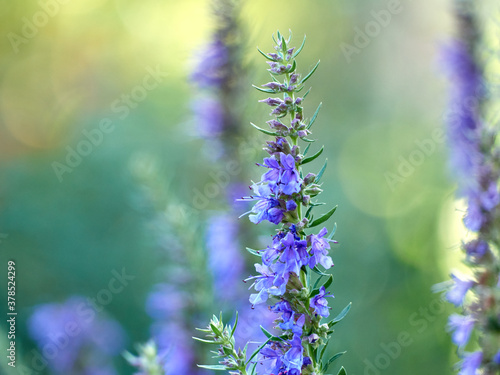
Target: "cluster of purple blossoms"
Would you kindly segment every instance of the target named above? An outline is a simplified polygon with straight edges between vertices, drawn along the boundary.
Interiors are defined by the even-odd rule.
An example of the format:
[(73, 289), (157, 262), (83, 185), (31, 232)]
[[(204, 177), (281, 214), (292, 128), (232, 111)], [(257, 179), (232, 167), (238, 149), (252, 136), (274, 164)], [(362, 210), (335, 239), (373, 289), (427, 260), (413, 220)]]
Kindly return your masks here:
[[(317, 175), (312, 172), (303, 177), (302, 166), (314, 160), (321, 155), (323, 148), (310, 156), (306, 156), (313, 140), (306, 138), (317, 116), (320, 106), (309, 121), (304, 120), (302, 103), (307, 94), (301, 97), (295, 97), (304, 87), (304, 83), (314, 73), (318, 64), (303, 79), (296, 71), (295, 57), (300, 53), (305, 43), (298, 49), (288, 47), (291, 37), (287, 41), (278, 31), (275, 48), (276, 52), (266, 54), (258, 50), (268, 61), (273, 81), (256, 88), (265, 93), (282, 94), (283, 98), (271, 97), (261, 101), (273, 108), (271, 115), (275, 117), (268, 122), (270, 131), (251, 124), (265, 134), (273, 136), (274, 140), (267, 142), (264, 149), (270, 155), (257, 165), (267, 169), (259, 181), (251, 186), (253, 194), (240, 200), (255, 202), (253, 208), (248, 212), (250, 221), (256, 224), (266, 221), (280, 226), (270, 245), (264, 250), (247, 249), (263, 261), (254, 265), (258, 274), (249, 278), (256, 293), (251, 294), (250, 301), (253, 306), (271, 301), (270, 310), (276, 314), (275, 329), (282, 333), (275, 335), (260, 327), (268, 339), (246, 360), (246, 349), (237, 353), (231, 342), (232, 335), (224, 336), (221, 328), (214, 327), (219, 320), (213, 320), (206, 330), (211, 340), (205, 341), (221, 345), (221, 365), (203, 367), (211, 369), (228, 370), (230, 374), (247, 375), (247, 366), (254, 364), (250, 374), (290, 375), (325, 374), (330, 364), (343, 353), (337, 355), (329, 361), (323, 361), (324, 350), (333, 331), (332, 327), (346, 315), (350, 308), (350, 304), (335, 318), (328, 323), (323, 323), (322, 319), (331, 315), (327, 298), (334, 296), (325, 290), (331, 285), (334, 277), (323, 272), (318, 266), (328, 269), (333, 266), (329, 251), (333, 233), (327, 237), (327, 228), (323, 227), (318, 233), (311, 232), (330, 218), (337, 208), (332, 209), (318, 218), (313, 218), (313, 209), (321, 204), (315, 199), (321, 191), (320, 180), (326, 167), (326, 163)], [(309, 144), (302, 153), (299, 140)], [(318, 275), (315, 284), (311, 285), (311, 277), (314, 273)], [(289, 124), (285, 125), (286, 116), (290, 117)], [(346, 374), (345, 369), (341, 368), (339, 374)], [(232, 328), (222, 326), (228, 333)]]
[[(500, 197), (498, 183), (500, 172), (499, 156), (500, 151), (495, 145), (495, 134), (482, 117), (482, 109), (487, 105), (486, 84), (482, 67), (476, 56), (476, 47), (479, 34), (475, 15), (469, 10), (459, 8), (457, 14), (463, 38), (446, 49), (445, 60), (452, 85), (450, 112), (447, 123), (451, 154), (451, 165), (459, 181), (458, 192), (459, 196), (465, 198), (468, 206), (464, 221), (465, 226), (474, 234), (474, 238), (462, 245), (465, 255), (465, 262), (471, 269), (472, 276), (466, 278), (452, 275), (452, 285), (446, 295), (447, 300), (457, 306), (462, 307), (462, 314), (454, 314), (449, 317), (448, 329), (452, 334), (452, 341), (458, 346), (458, 354), (463, 360), (459, 366), (461, 375), (491, 374), (500, 372), (500, 344), (498, 337), (500, 322), (500, 280), (499, 275), (500, 263), (498, 251), (500, 240), (497, 228), (500, 215)], [(465, 351), (473, 332), (477, 333), (479, 350), (472, 353)]]
[(451, 166), (457, 176), (459, 183), (459, 194), (467, 199), (468, 209), (464, 222), (467, 228), (477, 233), (483, 228), (493, 224), (493, 212), (500, 202), (500, 196), (497, 184), (499, 173), (496, 162), (493, 158), (492, 147), (494, 143), (495, 134), (491, 134), (486, 128), (480, 112), (481, 100), (485, 94), (485, 87), (480, 68), (471, 54), (470, 47), (463, 42), (456, 41), (445, 50), (445, 60), (447, 64), (447, 72), (453, 85), (451, 92), (450, 110), (447, 119), (448, 136), (451, 148)]
[(196, 56), (196, 63), (191, 75), (191, 81), (195, 84), (198, 94), (193, 104), (194, 119), (195, 123), (194, 135), (203, 138), (216, 147), (211, 147), (209, 156), (219, 160), (231, 147), (224, 139), (238, 133), (239, 123), (236, 109), (240, 95), (239, 82), (237, 78), (242, 76), (239, 54), (239, 45), (235, 42), (239, 39), (240, 27), (237, 21), (240, 9), (239, 2), (232, 0), (214, 0), (212, 4), (216, 27), (211, 39)]
[(211, 216), (208, 228), (206, 242), (208, 257), (208, 263), (214, 282), (214, 292), (218, 298), (224, 301), (234, 300), (240, 290), (237, 288), (244, 270), (244, 260), (239, 250), (238, 235), (238, 222), (228, 213)]
[(50, 303), (37, 306), (28, 321), (29, 334), (36, 343), (39, 349), (32, 361), (38, 366), (37, 370), (42, 371), (47, 365), (56, 374), (95, 375), (118, 375), (113, 365), (113, 357), (119, 355), (124, 348), (125, 342), (125, 334), (121, 326), (115, 321), (103, 316), (94, 309), (84, 297), (74, 296), (62, 303)]

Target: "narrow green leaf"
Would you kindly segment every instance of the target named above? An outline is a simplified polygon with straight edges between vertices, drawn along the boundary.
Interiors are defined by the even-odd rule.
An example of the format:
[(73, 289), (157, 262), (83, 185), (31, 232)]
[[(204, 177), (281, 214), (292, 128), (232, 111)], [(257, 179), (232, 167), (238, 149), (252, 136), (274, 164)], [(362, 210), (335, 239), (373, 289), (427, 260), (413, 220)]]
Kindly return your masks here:
[(260, 326), (260, 327), (262, 331), (266, 336), (267, 337), (270, 339), (272, 339), (276, 336), (274, 336), (261, 325)]
[(246, 250), (250, 253), (252, 254), (260, 257), (262, 255), (259, 252), (259, 251), (252, 249), (247, 247)]
[(339, 371), (338, 375), (347, 375), (347, 373), (344, 367), (341, 367), (340, 371)]
[(285, 39), (284, 36), (281, 36), (282, 48), (283, 52), (286, 53), (286, 52), (288, 48), (287, 49), (287, 44)]
[(292, 62), (292, 65), (290, 69), (288, 69), (288, 73), (294, 72), (296, 69), (296, 62), (294, 59)]
[(226, 366), (222, 365), (197, 365), (198, 367), (211, 370), (218, 371), (225, 371), (229, 370)]
[(304, 151), (303, 155), (306, 156), (309, 149), (311, 145), (312, 144), (308, 144), (305, 150)]
[(253, 366), (251, 371), (251, 375), (255, 375), (256, 373), (256, 367), (258, 363), (257, 361), (256, 361)]
[(325, 205), (327, 203), (321, 202), (311, 202), (310, 205), (314, 207)]
[(277, 133), (265, 130), (252, 123), (250, 123), (253, 127), (265, 134), (267, 135), (276, 136), (277, 136)]
[(305, 216), (308, 220), (309, 218), (309, 216), (314, 206), (311, 205), (306, 212)]
[(328, 325), (330, 328), (342, 320), (346, 316), (350, 309), (352, 305), (352, 302), (350, 302), (341, 312), (341, 313), (328, 323)]
[(211, 333), (212, 331), (208, 329), (196, 328), (194, 329), (202, 332)]
[(321, 275), (320, 275), (316, 281), (313, 287), (313, 289), (317, 289), (317, 287), (321, 281), (321, 279), (325, 276)]
[[(322, 370), (324, 371), (322, 372), (326, 372), (330, 364), (333, 363), (333, 362), (347, 352), (345, 352), (344, 350), (344, 352), (340, 352), (331, 357), (327, 363), (325, 363)], [(343, 368), (344, 367), (342, 367), (341, 372)], [(340, 372), (339, 373), (340, 375)]]
[[(295, 90), (291, 90), (294, 91), (296, 93), (298, 93), (302, 91), (304, 87), (304, 85), (303, 85), (299, 87), (294, 89)], [(305, 95), (309, 93), (307, 91), (302, 98), (303, 99), (305, 99)]]
[(320, 289), (314, 289), (314, 291), (313, 289), (309, 295), (309, 298), (313, 298), (314, 296), (318, 295), (320, 291), (318, 290)]
[(257, 47), (257, 50), (267, 59), (271, 61), (274, 61), (274, 59), (262, 51)]
[[(303, 96), (303, 99), (305, 99), (310, 92), (311, 90), (311, 88), (309, 88)], [(300, 89), (297, 89), (296, 92), (300, 92), (304, 87), (305, 86), (301, 86)]]
[(284, 338), (288, 337), (287, 336), (286, 334), (279, 337), (273, 335), (268, 331), (261, 325), (260, 327), (263, 333), (270, 339), (274, 341), (284, 341)]
[(318, 67), (320, 63), (320, 61), (318, 61), (313, 69), (300, 81), (300, 84), (302, 84), (309, 79), (316, 70)]
[(211, 344), (221, 344), (218, 342), (212, 341), (199, 338), (195, 337), (192, 337), (193, 339), (204, 343)]
[(311, 162), (321, 155), (324, 149), (324, 146), (322, 146), (322, 147), (318, 152), (313, 155), (302, 160), (301, 165), (307, 164), (307, 163)]
[(318, 362), (322, 362), (323, 357), (326, 349), (328, 345), (326, 344), (325, 344), (322, 349), (320, 353), (319, 358), (317, 361)]
[(336, 206), (319, 218), (315, 220), (307, 226), (310, 228), (317, 226), (323, 223), (329, 219), (333, 214), (336, 210), (338, 206)]
[(272, 34), (272, 38), (276, 45), (280, 44), (277, 42), (277, 39), (281, 39), (281, 33), (280, 35), (279, 30), (277, 33), (278, 37), (276, 40), (274, 33)]
[(305, 44), (306, 40), (306, 36), (305, 35), (303, 41), (301, 45), (293, 55), (293, 58), (295, 58), (302, 50)]
[(221, 335), (222, 337), (222, 334), (217, 328), (214, 324), (210, 323), (210, 325), (213, 331), (216, 335), (220, 337)]
[(326, 276), (327, 277), (331, 275), (321, 272), (317, 266), (316, 266), (311, 270), (318, 274), (322, 276)]
[(255, 350), (251, 357), (250, 357), (246, 363), (247, 366), (251, 361), (260, 351), (262, 349), (266, 346), (269, 341), (271, 341), (271, 338), (268, 338), (264, 343)]
[(312, 128), (311, 127), (315, 121), (317, 117), (322, 106), (322, 102), (321, 101), (317, 108), (308, 125), (306, 129)]
[(272, 94), (276, 93), (276, 91), (269, 89), (267, 89), (261, 88), (255, 85), (253, 85), (251, 86), (258, 90), (262, 92)]
[(333, 237), (336, 231), (337, 227), (337, 223), (334, 223), (334, 226), (328, 237), (328, 238), (330, 241)]
[(234, 325), (231, 331), (231, 337), (233, 337), (238, 323), (238, 317), (239, 319), (238, 311), (236, 311), (236, 316)]
[(324, 172), (327, 166), (327, 163), (328, 159), (325, 159), (325, 162), (323, 166), (319, 172), (315, 180), (316, 183), (318, 183), (323, 175)]
[(322, 285), (326, 288), (324, 289), (328, 289), (328, 287), (332, 284), (334, 279), (332, 274), (331, 276), (330, 274), (330, 276), (325, 283), (325, 284)]
[(311, 143), (317, 141), (315, 140), (311, 140), (304, 137), (301, 138), (301, 139), (306, 142), (310, 142)]
[[(310, 293), (309, 298), (311, 298), (319, 294), (320, 292), (320, 288), (316, 288), (319, 283), (320, 277), (316, 282), (313, 291)], [(325, 288), (326, 289), (332, 284), (333, 280), (333, 275), (329, 275), (328, 279), (326, 281), (323, 285)]]

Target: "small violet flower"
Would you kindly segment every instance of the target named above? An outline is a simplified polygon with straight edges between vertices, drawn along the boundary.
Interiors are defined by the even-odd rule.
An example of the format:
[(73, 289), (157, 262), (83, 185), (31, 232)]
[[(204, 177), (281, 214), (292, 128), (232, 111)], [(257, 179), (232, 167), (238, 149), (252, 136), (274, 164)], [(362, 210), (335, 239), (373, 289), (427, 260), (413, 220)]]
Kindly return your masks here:
[(319, 291), (319, 294), (318, 294), (311, 299), (310, 303), (310, 307), (314, 309), (315, 313), (323, 317), (328, 317), (329, 315), (329, 310), (328, 303), (326, 299), (326, 297), (335, 297), (332, 295), (328, 295), (330, 294), (329, 292), (325, 292), (325, 288), (326, 287), (322, 286)]
[(463, 361), (462, 363), (462, 367), (459, 373), (459, 375), (477, 375), (477, 372), (481, 365), (483, 357), (483, 353), (480, 351), (475, 351), (477, 352), (470, 353), (465, 356)]

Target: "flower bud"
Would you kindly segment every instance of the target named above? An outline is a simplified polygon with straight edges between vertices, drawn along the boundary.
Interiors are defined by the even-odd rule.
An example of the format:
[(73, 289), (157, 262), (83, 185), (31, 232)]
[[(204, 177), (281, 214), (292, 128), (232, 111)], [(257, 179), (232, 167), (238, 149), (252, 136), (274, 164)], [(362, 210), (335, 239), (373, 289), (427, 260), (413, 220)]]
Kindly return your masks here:
[(310, 203), (310, 196), (306, 195), (305, 194), (302, 198), (302, 202), (304, 206), (308, 206)]
[(283, 102), (281, 99), (277, 98), (273, 98), (269, 97), (269, 98), (261, 100), (258, 101), (261, 102), (268, 104), (270, 106), (278, 106), (282, 104)]
[(314, 184), (312, 185), (306, 189), (305, 188), (305, 193), (313, 197), (319, 194), (323, 191), (317, 184)]
[(275, 53), (270, 53), (267, 55), (273, 59), (273, 60), (278, 62), (281, 61), (282, 61), (282, 57), (279, 55)]
[(308, 185), (314, 182), (317, 176), (313, 173), (309, 173), (305, 176), (304, 181), (304, 182), (307, 186)]
[(275, 82), (270, 82), (263, 85), (261, 86), (269, 88), (272, 90), (279, 92), (279, 91), (283, 91), (286, 87), (285, 85)]
[(270, 128), (279, 131), (287, 131), (288, 129), (289, 128), (279, 121), (275, 119), (271, 120), (266, 122), (269, 124)]

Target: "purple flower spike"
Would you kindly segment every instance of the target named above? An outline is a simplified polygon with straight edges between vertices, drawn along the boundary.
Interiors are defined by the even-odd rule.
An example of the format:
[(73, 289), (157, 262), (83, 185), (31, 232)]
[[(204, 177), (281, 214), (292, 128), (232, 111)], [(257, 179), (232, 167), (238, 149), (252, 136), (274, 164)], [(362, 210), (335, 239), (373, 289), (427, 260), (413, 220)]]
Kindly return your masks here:
[[(323, 150), (315, 151), (313, 156), (306, 157), (311, 140), (303, 138), (311, 133), (308, 128), (312, 123), (304, 120), (304, 108), (305, 96), (298, 96), (305, 83), (296, 72), (296, 57), (304, 45), (306, 38), (298, 50), (291, 46), (291, 36), (287, 41), (279, 31), (275, 40), (276, 53), (266, 54), (259, 50), (266, 58), (273, 81), (263, 85), (262, 91), (272, 94), (284, 93), (283, 97), (267, 98), (259, 101), (271, 107), (271, 120), (267, 121), (272, 131), (260, 130), (274, 138), (265, 142), (264, 149), (269, 155), (257, 166), (265, 168), (259, 181), (251, 185), (252, 195), (241, 199), (243, 201), (255, 201), (253, 208), (248, 212), (250, 221), (256, 224), (266, 220), (278, 226), (270, 244), (263, 250), (247, 250), (261, 259), (255, 264), (256, 274), (244, 280), (252, 282), (249, 289), (255, 290), (249, 297), (253, 308), (269, 300), (271, 314), (277, 314), (271, 333), (261, 326), (266, 338), (249, 343), (265, 342), (251, 356), (251, 364), (255, 364), (253, 373), (273, 375), (293, 375), (326, 373), (328, 364), (323, 356), (332, 332), (321, 320), (330, 314), (327, 298), (335, 296), (326, 291), (326, 285), (331, 283), (331, 277), (319, 290), (311, 282), (311, 273), (320, 265), (326, 269), (334, 266), (329, 253), (331, 239), (327, 239), (327, 228), (316, 231), (317, 223), (322, 223), (335, 212), (335, 207), (315, 221), (316, 207), (321, 204), (315, 199), (322, 191), (318, 176), (323, 173), (324, 167), (317, 176), (304, 170), (304, 165), (316, 158)], [(237, 351), (230, 326), (224, 325), (215, 315), (206, 331), (210, 341), (219, 346), (218, 352), (223, 359), (217, 368), (206, 366), (201, 367), (226, 370), (231, 374), (246, 373), (250, 364), (246, 360), (246, 349)], [(304, 78), (309, 78), (317, 68), (317, 64)]]
[(331, 268), (333, 265), (332, 259), (328, 254), (328, 250), (330, 247), (329, 240), (323, 237), (327, 234), (327, 230), (325, 227), (316, 235), (314, 234), (310, 236), (311, 248), (312, 254), (311, 258), (309, 262), (309, 266), (312, 270), (317, 264), (321, 264), (325, 269)]

